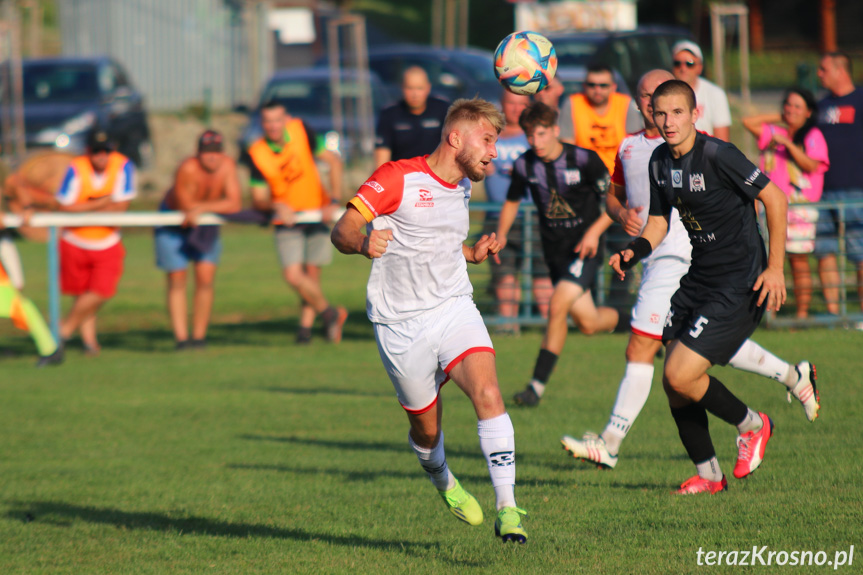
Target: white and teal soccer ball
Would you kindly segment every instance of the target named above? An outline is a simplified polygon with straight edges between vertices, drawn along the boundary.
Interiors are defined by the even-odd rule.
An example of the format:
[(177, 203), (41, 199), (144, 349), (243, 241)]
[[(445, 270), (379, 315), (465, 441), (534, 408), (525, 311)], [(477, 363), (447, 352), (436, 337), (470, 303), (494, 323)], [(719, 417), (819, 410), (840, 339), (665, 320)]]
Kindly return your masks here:
[(522, 31), (513, 33), (504, 38), (495, 50), (494, 63), (496, 76), (502, 85), (511, 92), (522, 95), (531, 95), (547, 87), (553, 78), (557, 68), (557, 57), (552, 43), (545, 37), (539, 33), (528, 31)]

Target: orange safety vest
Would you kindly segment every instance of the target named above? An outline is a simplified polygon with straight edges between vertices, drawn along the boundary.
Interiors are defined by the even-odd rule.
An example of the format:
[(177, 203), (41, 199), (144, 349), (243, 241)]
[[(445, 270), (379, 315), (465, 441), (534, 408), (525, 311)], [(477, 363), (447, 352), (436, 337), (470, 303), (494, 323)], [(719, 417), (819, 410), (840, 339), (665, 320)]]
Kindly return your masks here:
[(286, 204), (295, 211), (317, 210), (329, 204), (330, 200), (322, 184), (314, 159), (314, 155), (309, 145), (307, 133), (300, 119), (293, 118), (286, 123), (287, 142), (279, 153), (271, 149), (265, 138), (261, 138), (249, 148), (250, 157), (270, 188), (272, 200)]
[[(103, 185), (98, 189), (94, 187), (93, 180), (95, 173), (88, 156), (79, 156), (72, 160), (71, 167), (75, 170), (80, 182), (80, 191), (75, 203), (80, 204), (92, 199), (97, 199), (111, 194), (114, 190), (118, 177), (129, 159), (118, 152), (111, 152), (105, 172), (105, 179)], [(66, 228), (66, 231), (85, 241), (97, 242), (106, 238), (117, 231), (118, 227), (92, 226), (85, 227)]]
[(594, 111), (586, 97), (582, 94), (574, 94), (570, 97), (574, 130), (576, 135), (576, 145), (583, 148), (594, 150), (600, 157), (611, 174), (614, 170), (615, 156), (621, 143), (626, 136), (626, 120), (631, 98), (625, 95), (617, 93), (611, 93), (609, 101), (609, 106), (605, 115), (600, 116)]

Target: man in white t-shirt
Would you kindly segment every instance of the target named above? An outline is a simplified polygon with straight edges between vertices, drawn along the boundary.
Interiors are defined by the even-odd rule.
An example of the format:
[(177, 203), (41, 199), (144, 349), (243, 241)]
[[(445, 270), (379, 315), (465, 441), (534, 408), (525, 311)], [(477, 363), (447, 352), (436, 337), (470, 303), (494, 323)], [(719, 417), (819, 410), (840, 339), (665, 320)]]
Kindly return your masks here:
[(692, 41), (679, 41), (672, 47), (673, 67), (674, 77), (689, 84), (695, 92), (698, 118), (694, 127), (724, 141), (730, 141), (731, 115), (727, 96), (724, 90), (701, 76), (703, 69), (703, 58), (701, 48)]
[[(665, 238), (650, 255), (642, 260), (642, 278), (636, 303), (632, 310), (631, 333), (626, 352), (626, 369), (607, 425), (600, 435), (589, 433), (578, 439), (568, 436), (561, 439), (564, 448), (574, 456), (606, 468), (612, 468), (616, 465), (620, 446), (648, 398), (654, 373), (654, 358), (660, 347), (671, 298), (691, 264), (691, 246), (688, 235), (675, 208), (671, 214), (668, 233)], [(638, 236), (646, 225), (650, 194), (648, 166), (653, 151), (664, 142), (652, 118), (651, 98), (656, 87), (674, 77), (666, 70), (651, 70), (640, 79), (635, 98), (644, 120), (645, 129), (624, 139), (618, 151), (612, 182), (612, 193), (607, 195), (607, 212), (632, 237)], [(747, 339), (729, 363), (735, 368), (756, 373), (783, 383), (803, 405), (806, 416), (812, 422), (817, 416), (819, 407), (815, 379), (815, 367), (805, 360), (794, 367)]]
[(374, 327), (379, 353), (410, 423), (409, 444), (453, 515), (472, 526), (483, 522), (483, 511), (474, 497), (464, 490), (447, 466), (441, 427), (442, 404), (439, 387), (451, 379), (471, 400), (478, 418), (478, 433), (495, 492), (497, 505), (496, 535), (507, 541), (526, 542), (527, 535), (521, 523), (522, 509), (517, 508), (514, 493), (515, 475), (514, 432), (498, 387), (492, 341), (471, 296), (473, 289), (467, 274), (467, 262), (479, 264), (502, 248), (494, 234), (482, 236), (472, 248), (464, 244), (468, 234), (471, 181), (482, 181), (488, 164), (497, 156), (495, 142), (506, 121), (494, 105), (478, 99), (456, 101), (447, 113), (440, 144), (431, 155), (385, 163), (361, 186), (332, 232), (332, 243), (344, 254), (362, 254), (373, 261), (367, 289), (367, 314)]

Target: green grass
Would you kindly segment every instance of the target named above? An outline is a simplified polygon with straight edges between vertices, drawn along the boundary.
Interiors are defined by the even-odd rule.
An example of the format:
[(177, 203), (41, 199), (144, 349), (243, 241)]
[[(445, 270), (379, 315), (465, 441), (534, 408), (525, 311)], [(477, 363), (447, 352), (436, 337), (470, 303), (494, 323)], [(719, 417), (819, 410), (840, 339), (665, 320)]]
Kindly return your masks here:
[[(527, 546), (502, 546), (493, 536), (493, 494), (478, 444), (473, 408), (453, 384), (442, 391), (449, 465), (486, 509), (486, 523), (473, 528), (456, 521), (445, 509), (406, 443), (407, 424), (382, 368), (363, 310), (368, 261), (340, 256), (324, 274), (326, 291), (352, 311), (342, 345), (329, 346), (318, 336), (310, 347), (293, 346), (297, 301), (280, 280), (269, 232), (229, 227), (210, 347), (204, 352), (175, 354), (163, 308), (162, 277), (153, 267), (149, 234), (127, 234), (127, 270), (118, 297), (102, 313), (104, 353), (93, 360), (72, 347), (62, 368), (34, 370), (31, 342), (19, 332), (0, 331), (13, 356), (0, 359), (0, 573), (599, 573), (695, 573), (697, 549), (728, 551), (766, 545), (772, 550), (833, 552), (856, 546), (858, 564), (863, 508), (858, 489), (862, 451), (858, 426), (863, 400), (859, 380), (862, 333), (837, 330), (759, 331), (755, 339), (778, 354), (795, 361), (805, 356), (818, 364), (823, 402), (822, 417), (814, 424), (807, 423), (799, 406), (785, 404), (783, 388), (774, 382), (724, 368), (713, 370), (741, 398), (773, 416), (777, 428), (763, 467), (746, 481), (731, 480), (728, 494), (677, 498), (670, 491), (691, 473), (658, 382), (613, 472), (600, 472), (565, 455), (558, 443), (559, 435), (603, 428), (623, 371), (625, 336), (571, 337), (542, 405), (534, 410), (510, 409), (517, 436), (518, 502), (529, 511)], [(521, 337), (496, 339), (501, 388), (507, 399), (528, 380), (541, 336), (531, 330)], [(44, 305), (44, 248), (24, 245), (30, 295)], [(712, 427), (720, 461), (729, 477), (735, 455), (734, 430), (713, 418)], [(828, 567), (797, 567), (795, 573), (824, 573)], [(737, 572), (737, 568), (713, 567), (711, 573)]]

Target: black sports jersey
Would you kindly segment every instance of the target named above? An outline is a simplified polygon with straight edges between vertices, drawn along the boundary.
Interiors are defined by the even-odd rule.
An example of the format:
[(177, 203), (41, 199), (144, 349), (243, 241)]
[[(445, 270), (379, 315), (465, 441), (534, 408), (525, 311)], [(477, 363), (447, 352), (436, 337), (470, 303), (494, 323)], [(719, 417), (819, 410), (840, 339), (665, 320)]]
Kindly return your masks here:
[(590, 225), (594, 223), (600, 215), (604, 205), (604, 196), (608, 188), (610, 178), (606, 167), (596, 152), (564, 143), (561, 155), (555, 161), (546, 163), (540, 160), (533, 151), (529, 150), (515, 161), (512, 171), (512, 178), (506, 200), (521, 201), (527, 189), (539, 211), (540, 231), (543, 242), (555, 242), (559, 240), (578, 241)]
[(676, 207), (688, 232), (692, 246), (692, 262), (688, 275), (689, 279), (704, 285), (722, 287), (740, 291), (749, 290), (766, 265), (766, 254), (756, 217), (754, 200), (769, 182), (768, 178), (733, 145), (698, 132), (692, 150), (682, 157), (674, 160), (667, 144), (660, 145), (652, 154), (649, 166), (651, 192), (650, 215), (657, 216), (668, 214), (671, 207)]
[(391, 150), (391, 162), (431, 154), (440, 143), (443, 126), (449, 106), (448, 102), (429, 96), (424, 113), (417, 115), (411, 113), (403, 100), (397, 104), (383, 110), (379, 119), (376, 134), (376, 147), (384, 147)]

